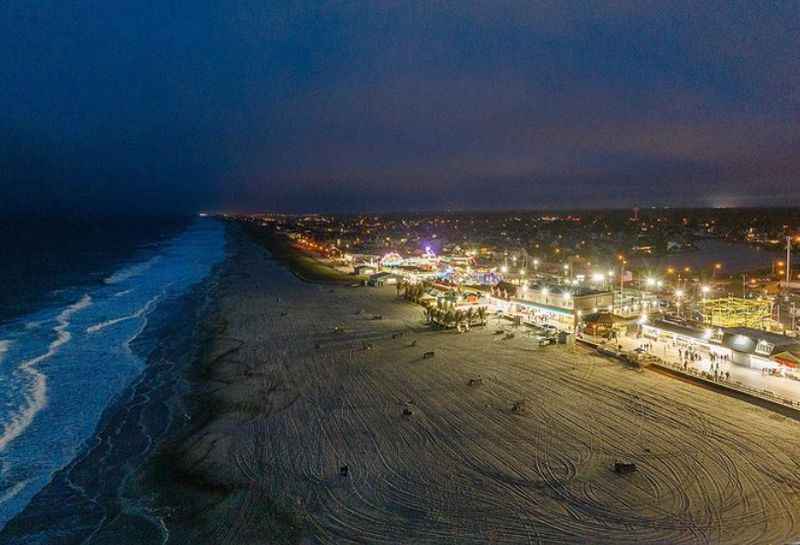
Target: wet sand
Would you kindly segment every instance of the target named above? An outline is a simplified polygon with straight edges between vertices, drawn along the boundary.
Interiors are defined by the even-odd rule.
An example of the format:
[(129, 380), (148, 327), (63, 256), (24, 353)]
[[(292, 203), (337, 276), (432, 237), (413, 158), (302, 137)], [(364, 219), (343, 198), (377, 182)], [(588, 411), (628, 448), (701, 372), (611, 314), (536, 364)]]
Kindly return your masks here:
[[(521, 331), (509, 341), (493, 333), (504, 324), (496, 322), (463, 335), (426, 328), (421, 307), (397, 299), (394, 288), (358, 288), (302, 283), (253, 242), (241, 237), (217, 285), (217, 304), (203, 361), (190, 378), (192, 389), (185, 399), (191, 417), (184, 432), (165, 445), (144, 484), (158, 494), (157, 505), (173, 543), (487, 544), (568, 543), (576, 544), (787, 543), (800, 534), (799, 423), (751, 404), (652, 372), (637, 372), (581, 348), (549, 347), (537, 350)], [(610, 469), (617, 460), (636, 462), (639, 471), (621, 476)], [(525, 411), (512, 412), (512, 404), (525, 399)], [(470, 386), (468, 380), (480, 376), (483, 384)]]

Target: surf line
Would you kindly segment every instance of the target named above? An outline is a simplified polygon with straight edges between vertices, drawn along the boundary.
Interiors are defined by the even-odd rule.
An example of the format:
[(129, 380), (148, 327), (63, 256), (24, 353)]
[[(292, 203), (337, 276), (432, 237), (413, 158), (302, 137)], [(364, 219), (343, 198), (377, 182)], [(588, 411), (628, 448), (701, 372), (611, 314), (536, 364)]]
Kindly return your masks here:
[(37, 414), (46, 407), (48, 399), (47, 394), (47, 376), (37, 369), (37, 365), (58, 353), (62, 346), (69, 342), (72, 336), (67, 329), (71, 323), (70, 318), (76, 313), (92, 305), (92, 299), (87, 293), (80, 300), (64, 309), (56, 318), (57, 325), (53, 329), (57, 336), (50, 344), (46, 353), (25, 361), (18, 368), (32, 379), (33, 386), (25, 397), (22, 408), (3, 426), (3, 430), (0, 436), (0, 452), (4, 451), (11, 442), (22, 434), (30, 425)]

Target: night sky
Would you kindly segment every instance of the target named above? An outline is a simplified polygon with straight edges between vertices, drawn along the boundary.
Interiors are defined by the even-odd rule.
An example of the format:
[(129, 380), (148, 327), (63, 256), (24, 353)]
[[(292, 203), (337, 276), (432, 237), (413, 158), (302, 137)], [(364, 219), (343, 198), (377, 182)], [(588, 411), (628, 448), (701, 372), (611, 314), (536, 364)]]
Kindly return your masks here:
[(0, 4), (0, 213), (106, 212), (151, 213), (232, 210), (334, 211), (675, 205), (710, 206), (800, 204), (800, 2), (773, 0), (626, 1), (568, 0), (248, 1), (126, 2), (110, 0), (6, 0)]

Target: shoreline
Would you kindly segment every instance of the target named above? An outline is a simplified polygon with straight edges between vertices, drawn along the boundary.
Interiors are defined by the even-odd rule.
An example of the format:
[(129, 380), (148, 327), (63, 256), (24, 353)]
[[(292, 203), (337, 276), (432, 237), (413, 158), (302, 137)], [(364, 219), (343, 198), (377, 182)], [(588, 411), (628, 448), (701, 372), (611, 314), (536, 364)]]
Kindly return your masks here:
[(183, 373), (192, 362), (197, 343), (197, 332), (213, 294), (215, 283), (223, 260), (206, 277), (179, 297), (166, 299), (154, 312), (148, 314), (146, 326), (128, 344), (129, 349), (144, 362), (141, 372), (113, 398), (103, 411), (93, 434), (87, 438), (69, 463), (53, 474), (50, 481), (0, 532), (2, 543), (76, 543), (92, 536), (100, 540), (119, 531), (138, 536), (137, 542), (160, 543), (164, 528), (159, 513), (151, 509), (149, 493), (138, 492), (138, 474), (161, 441), (172, 431), (181, 426), (185, 413), (181, 404), (185, 387)]
[[(267, 531), (257, 531), (258, 539), (268, 539), (270, 543), (298, 543), (301, 523), (292, 506), (254, 489), (248, 482), (229, 483), (198, 466), (203, 463), (203, 456), (197, 457), (198, 443), (204, 443), (208, 437), (207, 428), (214, 425), (215, 420), (233, 412), (253, 410), (246, 401), (229, 402), (217, 397), (218, 384), (230, 383), (216, 374), (215, 366), (222, 361), (235, 355), (245, 342), (228, 336), (228, 322), (219, 308), (219, 294), (215, 291), (213, 299), (199, 326), (201, 331), (198, 354), (183, 373), (186, 389), (179, 402), (186, 408), (187, 419), (162, 444), (143, 469), (139, 485), (142, 493), (155, 496), (155, 510), (165, 513), (165, 529), (176, 543), (214, 543), (223, 542), (217, 522), (208, 518), (213, 511), (230, 509), (239, 504), (257, 501), (263, 508), (262, 515), (266, 518), (259, 525), (268, 524)], [(235, 262), (245, 246), (256, 244), (240, 225), (226, 224), (230, 242), (229, 256), (218, 272), (217, 283), (222, 285), (226, 278), (245, 274), (236, 267)]]

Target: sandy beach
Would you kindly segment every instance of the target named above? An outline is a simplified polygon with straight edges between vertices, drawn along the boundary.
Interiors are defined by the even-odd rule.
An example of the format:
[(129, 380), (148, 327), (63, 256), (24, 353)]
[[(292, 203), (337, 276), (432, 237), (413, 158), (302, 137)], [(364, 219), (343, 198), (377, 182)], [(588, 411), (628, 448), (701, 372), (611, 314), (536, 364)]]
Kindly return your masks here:
[[(461, 335), (424, 326), (422, 308), (397, 298), (394, 288), (360, 288), (309, 283), (298, 279), (253, 241), (240, 237), (219, 280), (216, 310), (203, 363), (191, 377), (189, 429), (165, 445), (145, 485), (156, 488), (171, 543), (440, 544), (600, 543), (605, 544), (785, 544), (800, 536), (799, 422), (749, 403), (650, 371), (637, 371), (597, 356), (587, 349), (556, 346), (537, 349), (521, 330), (510, 340), (495, 332), (511, 326), (491, 319), (489, 326)], [(620, 460), (637, 463), (638, 471), (627, 476), (612, 472), (613, 463)], [(524, 411), (512, 411), (513, 403), (523, 400)], [(480, 377), (483, 383), (469, 386), (469, 380)]]

